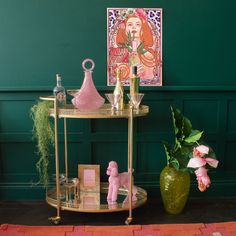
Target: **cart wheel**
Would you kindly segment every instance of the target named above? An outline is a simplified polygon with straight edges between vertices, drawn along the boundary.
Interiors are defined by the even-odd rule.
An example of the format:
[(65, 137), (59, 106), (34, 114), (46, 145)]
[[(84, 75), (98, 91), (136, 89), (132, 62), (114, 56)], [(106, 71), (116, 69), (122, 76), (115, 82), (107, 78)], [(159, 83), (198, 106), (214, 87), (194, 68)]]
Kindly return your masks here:
[(52, 223), (56, 225), (60, 224), (61, 218), (57, 216), (55, 217), (50, 217), (49, 219)]
[(132, 218), (130, 218), (128, 217), (125, 222), (126, 225), (128, 225), (132, 222)]

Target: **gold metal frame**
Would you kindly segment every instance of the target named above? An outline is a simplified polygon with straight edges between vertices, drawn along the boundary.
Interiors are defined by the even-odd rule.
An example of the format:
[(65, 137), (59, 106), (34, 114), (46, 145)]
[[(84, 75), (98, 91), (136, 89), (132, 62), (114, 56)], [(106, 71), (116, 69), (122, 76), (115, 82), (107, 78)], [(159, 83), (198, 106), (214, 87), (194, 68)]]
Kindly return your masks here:
[[(86, 212), (107, 212), (120, 211), (129, 210), (129, 215), (124, 223), (129, 225), (132, 221), (132, 209), (140, 206), (146, 202), (147, 198), (147, 194), (145, 190), (138, 188), (138, 199), (136, 202), (132, 202), (132, 188), (133, 180), (132, 176), (133, 164), (133, 120), (135, 117), (146, 116), (149, 112), (149, 107), (142, 104), (138, 110), (134, 110), (132, 105), (125, 104), (124, 110), (120, 111), (112, 111), (110, 104), (104, 104), (101, 108), (97, 110), (87, 111), (82, 111), (74, 108), (72, 104), (67, 104), (65, 108), (58, 108), (57, 102), (54, 96), (49, 96), (47, 97), (40, 97), (41, 100), (53, 101), (53, 106), (50, 110), (50, 116), (54, 117), (55, 139), (55, 157), (56, 179), (56, 189), (51, 189), (47, 191), (46, 199), (47, 203), (52, 206), (57, 208), (57, 216), (49, 218), (51, 220), (56, 224), (60, 223), (61, 218), (60, 214), (60, 210), (64, 210)], [(67, 125), (66, 118), (72, 118), (101, 119), (108, 118), (106, 119), (119, 118), (124, 118), (128, 119), (128, 171), (130, 175), (130, 186), (129, 201), (128, 206), (118, 203), (118, 206), (110, 206), (107, 204), (101, 204), (100, 208), (93, 209), (87, 210), (83, 210), (79, 205), (76, 207), (71, 207), (65, 206), (63, 202), (61, 202), (60, 197), (60, 192), (61, 190), (59, 180), (59, 163), (58, 140), (58, 118), (64, 118), (64, 135), (65, 157), (65, 172), (68, 177), (68, 162), (67, 139)], [(128, 194), (127, 190), (119, 189), (119, 194), (127, 195)], [(101, 184), (101, 192), (107, 190), (107, 185)]]

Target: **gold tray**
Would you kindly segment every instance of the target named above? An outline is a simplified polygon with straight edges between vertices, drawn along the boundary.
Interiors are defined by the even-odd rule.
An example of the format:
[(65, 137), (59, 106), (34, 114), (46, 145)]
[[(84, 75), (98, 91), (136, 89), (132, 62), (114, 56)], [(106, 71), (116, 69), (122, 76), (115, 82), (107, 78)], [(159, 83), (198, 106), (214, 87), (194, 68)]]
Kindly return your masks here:
[[(128, 192), (126, 189), (122, 188), (119, 189), (117, 203), (115, 204), (108, 204), (106, 200), (108, 189), (108, 183), (101, 183), (100, 192), (80, 192), (79, 201), (74, 201), (71, 203), (66, 202), (66, 197), (68, 200), (68, 196), (64, 187), (60, 187), (61, 194), (65, 196), (65, 199), (60, 199), (60, 206), (61, 210), (65, 210), (78, 212), (99, 213), (109, 212), (128, 211), (129, 209), (129, 203), (122, 203), (127, 196)], [(136, 197), (137, 195), (137, 201), (132, 201), (132, 209), (139, 207), (144, 204), (147, 200), (147, 193), (143, 188), (137, 187), (138, 191)], [(46, 202), (53, 207), (57, 208), (56, 188), (51, 188), (53, 189), (48, 190), (46, 194)]]

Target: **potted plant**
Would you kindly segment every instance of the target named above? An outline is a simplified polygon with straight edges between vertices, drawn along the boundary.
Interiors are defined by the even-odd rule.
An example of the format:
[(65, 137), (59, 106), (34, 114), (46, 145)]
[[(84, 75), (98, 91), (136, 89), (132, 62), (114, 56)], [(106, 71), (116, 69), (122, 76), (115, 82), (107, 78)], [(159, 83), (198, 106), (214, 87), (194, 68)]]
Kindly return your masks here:
[(33, 121), (33, 138), (36, 140), (37, 144), (37, 153), (39, 157), (38, 161), (36, 163), (36, 168), (39, 174), (39, 183), (40, 183), (45, 187), (47, 187), (49, 179), (49, 172), (50, 146), (55, 144), (54, 143), (54, 130), (53, 126), (50, 121), (49, 116), (49, 109), (51, 106), (51, 102), (47, 101), (40, 101), (32, 106), (30, 114)]
[(161, 195), (165, 209), (168, 213), (175, 214), (182, 212), (188, 197), (190, 186), (190, 173), (195, 173), (198, 183), (198, 187), (200, 191), (205, 191), (210, 185), (210, 179), (207, 173), (209, 167), (217, 168), (218, 163), (214, 151), (208, 146), (203, 143), (203, 131), (193, 129), (192, 125), (189, 119), (182, 115), (181, 111), (175, 107), (171, 107), (172, 120), (175, 137), (175, 142), (173, 146), (166, 142), (163, 142), (167, 160), (167, 166), (162, 171), (160, 177), (160, 183)]

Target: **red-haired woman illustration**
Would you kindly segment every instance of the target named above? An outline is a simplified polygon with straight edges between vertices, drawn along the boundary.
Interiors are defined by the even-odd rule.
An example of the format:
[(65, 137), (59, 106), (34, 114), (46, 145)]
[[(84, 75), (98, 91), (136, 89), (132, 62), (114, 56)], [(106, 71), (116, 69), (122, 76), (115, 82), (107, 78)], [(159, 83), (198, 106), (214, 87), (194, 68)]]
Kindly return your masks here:
[(127, 48), (129, 53), (129, 66), (134, 66), (135, 64), (138, 68), (138, 74), (141, 79), (146, 80), (152, 80), (155, 76), (156, 68), (159, 60), (157, 50), (155, 50), (157, 46), (154, 40), (153, 33), (151, 29), (147, 20), (146, 14), (144, 10), (140, 8), (134, 10), (132, 9), (127, 12), (121, 12), (121, 17), (123, 17), (122, 22), (121, 20), (117, 30), (116, 39), (116, 45), (119, 47)]

